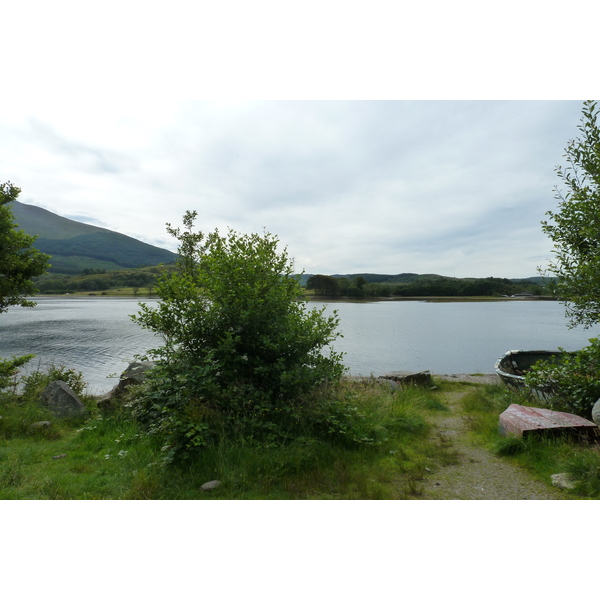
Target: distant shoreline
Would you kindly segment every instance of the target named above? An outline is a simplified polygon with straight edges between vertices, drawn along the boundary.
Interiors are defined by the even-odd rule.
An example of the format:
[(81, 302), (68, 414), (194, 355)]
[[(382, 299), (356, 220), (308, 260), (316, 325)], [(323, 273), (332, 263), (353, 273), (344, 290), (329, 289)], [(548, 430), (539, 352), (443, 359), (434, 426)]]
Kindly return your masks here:
[[(559, 298), (547, 296), (521, 297), (464, 296), (437, 296), (369, 297), (360, 298), (348, 296), (329, 296), (307, 295), (302, 298), (308, 301), (333, 303), (338, 302), (361, 303), (409, 301), (432, 302), (507, 302), (516, 301), (520, 302), (543, 301), (559, 301)], [(120, 293), (116, 292), (107, 293), (95, 292), (77, 292), (75, 293), (47, 294), (38, 294), (32, 298), (63, 298), (67, 297), (82, 298), (124, 298), (147, 299), (160, 299), (157, 294), (133, 294), (129, 292)]]

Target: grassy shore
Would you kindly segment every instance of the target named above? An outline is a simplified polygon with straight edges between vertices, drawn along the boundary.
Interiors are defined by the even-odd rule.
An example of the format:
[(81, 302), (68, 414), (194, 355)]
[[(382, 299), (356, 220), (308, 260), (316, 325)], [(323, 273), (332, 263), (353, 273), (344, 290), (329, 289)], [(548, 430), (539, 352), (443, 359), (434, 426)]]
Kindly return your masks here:
[[(256, 445), (251, 440), (231, 435), (204, 449), (193, 462), (168, 466), (162, 461), (161, 440), (146, 433), (125, 409), (103, 414), (95, 407), (94, 398), (84, 397), (93, 414), (85, 420), (55, 421), (33, 396), (25, 399), (5, 394), (0, 405), (0, 499), (400, 499), (418, 496), (418, 481), (436, 465), (455, 458), (447, 447), (429, 437), (428, 414), (445, 409), (441, 390), (411, 388), (395, 393), (375, 382), (346, 382), (337, 390), (360, 416), (365, 428), (364, 435), (377, 435), (377, 442), (354, 446), (320, 438), (305, 436), (272, 445)], [(200, 489), (203, 484), (214, 479), (223, 483), (208, 492)], [(52, 427), (31, 429), (30, 423), (51, 420)]]
[[(552, 473), (567, 472), (580, 483), (564, 497), (600, 498), (600, 453), (597, 445), (577, 443), (567, 438), (546, 438), (521, 440), (498, 435), (498, 415), (512, 402), (531, 404), (531, 399), (518, 397), (502, 387), (438, 381), (434, 389), (410, 387), (395, 392), (375, 381), (343, 381), (336, 392), (361, 423), (356, 436), (372, 437), (364, 444), (341, 444), (339, 439), (304, 435), (275, 444), (259, 444), (241, 435), (230, 434), (200, 451), (194, 460), (175, 465), (165, 463), (161, 439), (143, 429), (125, 408), (102, 413), (96, 406), (96, 398), (81, 394), (91, 413), (86, 419), (56, 420), (38, 401), (44, 378), (39, 376), (24, 396), (5, 390), (0, 397), (0, 499), (423, 499), (423, 480), (442, 468), (461, 460), (460, 454), (447, 436), (439, 435), (433, 424), (447, 409), (447, 396), (469, 385), (469, 393), (463, 398), (460, 412), (471, 428), (473, 443), (526, 468), (532, 476), (548, 482)], [(202, 485), (217, 479), (220, 486), (204, 492)], [(32, 422), (51, 421), (51, 427), (31, 427)]]

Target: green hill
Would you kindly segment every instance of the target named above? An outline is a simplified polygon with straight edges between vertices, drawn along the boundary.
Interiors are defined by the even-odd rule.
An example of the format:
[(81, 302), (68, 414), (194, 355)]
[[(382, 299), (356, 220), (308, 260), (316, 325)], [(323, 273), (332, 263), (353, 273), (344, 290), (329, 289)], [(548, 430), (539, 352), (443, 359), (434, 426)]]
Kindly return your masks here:
[(51, 255), (51, 265), (50, 272), (70, 274), (80, 273), (84, 269), (103, 269), (107, 271), (173, 262), (176, 257), (175, 253), (140, 241), (128, 236), (106, 229), (82, 223), (62, 217), (42, 208), (15, 201), (11, 206), (16, 222), (20, 228), (28, 234), (39, 236), (33, 245), (41, 251)]

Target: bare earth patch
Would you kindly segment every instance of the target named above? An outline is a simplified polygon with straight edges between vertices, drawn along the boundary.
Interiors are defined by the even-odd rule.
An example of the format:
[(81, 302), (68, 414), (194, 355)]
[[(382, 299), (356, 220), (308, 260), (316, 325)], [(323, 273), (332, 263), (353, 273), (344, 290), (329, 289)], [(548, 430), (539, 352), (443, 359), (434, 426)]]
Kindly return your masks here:
[[(446, 393), (445, 400), (450, 412), (439, 413), (431, 421), (434, 426), (433, 435), (438, 437), (440, 444), (446, 444), (449, 451), (457, 454), (453, 465), (440, 466), (438, 470), (429, 474), (422, 483), (422, 492), (421, 499), (446, 500), (452, 499), (473, 500), (547, 500), (566, 499), (559, 490), (532, 477), (526, 470), (492, 454), (484, 448), (474, 445), (469, 436), (468, 423), (460, 413), (460, 400), (469, 390)], [(436, 379), (445, 379), (451, 381), (465, 381), (471, 383), (499, 383), (498, 375), (438, 375)]]

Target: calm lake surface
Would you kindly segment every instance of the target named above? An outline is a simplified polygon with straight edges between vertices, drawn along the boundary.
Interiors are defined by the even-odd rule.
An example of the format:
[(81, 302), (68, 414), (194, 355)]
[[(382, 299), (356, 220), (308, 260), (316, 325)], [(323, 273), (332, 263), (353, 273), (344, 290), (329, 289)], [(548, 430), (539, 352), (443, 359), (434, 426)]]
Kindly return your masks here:
[[(600, 335), (600, 328), (568, 330), (563, 305), (550, 301), (452, 302), (383, 301), (363, 303), (335, 302), (325, 304), (327, 315), (337, 310), (340, 317), (340, 330), (344, 337), (334, 343), (335, 350), (347, 353), (344, 361), (351, 374), (377, 375), (396, 370), (429, 370), (435, 373), (492, 373), (495, 361), (505, 352), (512, 349), (558, 349), (576, 350), (586, 345), (589, 338)], [(138, 311), (138, 300), (131, 298), (41, 297), (34, 308), (13, 307), (0, 316), (0, 358), (31, 353), (38, 355), (29, 365), (30, 370), (52, 364), (65, 366), (82, 371), (92, 393), (102, 393), (111, 389), (117, 382), (108, 375), (121, 373), (135, 356), (161, 344), (160, 338), (132, 323), (128, 316)], [(143, 301), (152, 306), (158, 302), (152, 299)], [(310, 309), (324, 304), (309, 302)]]

